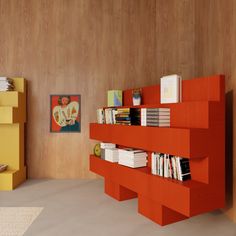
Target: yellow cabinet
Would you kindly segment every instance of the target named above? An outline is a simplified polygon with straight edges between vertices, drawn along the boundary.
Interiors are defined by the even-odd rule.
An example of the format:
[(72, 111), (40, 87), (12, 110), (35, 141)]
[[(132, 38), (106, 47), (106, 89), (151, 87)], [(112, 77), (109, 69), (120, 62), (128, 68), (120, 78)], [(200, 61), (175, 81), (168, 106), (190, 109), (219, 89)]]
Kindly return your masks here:
[(15, 86), (15, 91), (4, 92), (0, 92), (0, 164), (8, 164), (8, 169), (0, 174), (0, 190), (11, 190), (21, 183), (26, 179), (26, 170), (24, 156), (24, 128), (26, 121), (26, 82), (24, 78), (13, 78)]

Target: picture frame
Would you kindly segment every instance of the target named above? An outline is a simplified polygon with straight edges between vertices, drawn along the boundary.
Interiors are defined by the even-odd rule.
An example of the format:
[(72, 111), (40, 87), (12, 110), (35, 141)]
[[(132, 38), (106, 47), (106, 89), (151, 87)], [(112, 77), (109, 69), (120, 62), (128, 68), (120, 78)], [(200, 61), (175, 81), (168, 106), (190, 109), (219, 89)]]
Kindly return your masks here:
[(80, 133), (81, 131), (81, 95), (77, 94), (54, 94), (50, 95), (50, 132), (53, 133)]

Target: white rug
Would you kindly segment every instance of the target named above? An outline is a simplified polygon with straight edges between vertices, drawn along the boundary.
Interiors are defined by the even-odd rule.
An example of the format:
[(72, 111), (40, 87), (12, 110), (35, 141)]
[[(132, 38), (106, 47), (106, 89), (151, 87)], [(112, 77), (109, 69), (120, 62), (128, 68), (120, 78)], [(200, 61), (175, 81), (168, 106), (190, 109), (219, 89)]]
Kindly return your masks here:
[(41, 212), (43, 208), (41, 207), (0, 207), (0, 236), (22, 236), (27, 230), (33, 222), (39, 215)]

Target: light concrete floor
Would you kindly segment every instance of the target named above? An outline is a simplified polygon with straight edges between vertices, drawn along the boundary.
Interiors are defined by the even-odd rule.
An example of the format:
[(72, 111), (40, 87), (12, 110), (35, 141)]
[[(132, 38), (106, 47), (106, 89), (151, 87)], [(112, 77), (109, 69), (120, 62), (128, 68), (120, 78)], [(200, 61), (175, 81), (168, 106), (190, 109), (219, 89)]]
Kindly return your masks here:
[(0, 207), (13, 206), (28, 207), (45, 207), (40, 215), (30, 227), (24, 236), (90, 236), (145, 236), (197, 236), (201, 235), (206, 236), (236, 236), (236, 225), (226, 218), (225, 215), (217, 211), (194, 217), (190, 219), (166, 226), (162, 227), (154, 223), (148, 219), (137, 213), (137, 199), (120, 202), (114, 200), (103, 193), (103, 180), (29, 180), (15, 190), (10, 192), (0, 192)]

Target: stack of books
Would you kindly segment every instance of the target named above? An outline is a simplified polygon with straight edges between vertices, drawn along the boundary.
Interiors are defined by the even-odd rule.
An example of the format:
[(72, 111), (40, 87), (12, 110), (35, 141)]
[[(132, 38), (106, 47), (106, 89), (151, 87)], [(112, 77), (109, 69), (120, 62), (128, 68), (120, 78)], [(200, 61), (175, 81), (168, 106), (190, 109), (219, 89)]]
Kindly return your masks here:
[(170, 108), (141, 108), (141, 125), (144, 126), (152, 126), (165, 127), (169, 127), (170, 125)]
[(119, 159), (118, 163), (121, 165), (127, 166), (133, 168), (145, 167), (147, 164), (147, 156), (148, 156), (146, 152), (142, 150), (136, 150), (129, 148), (125, 148), (127, 149), (119, 149), (118, 153)]
[(116, 124), (131, 125), (139, 125), (141, 124), (140, 109), (136, 108), (118, 108), (115, 117), (115, 122)]
[(130, 109), (131, 108), (118, 108), (117, 110), (117, 114), (115, 116), (116, 124), (131, 125)]
[(12, 79), (5, 77), (0, 77), (0, 92), (11, 91), (15, 90), (14, 89), (14, 84)]
[(110, 154), (109, 151), (106, 151), (112, 149), (116, 149), (116, 144), (110, 143), (106, 143), (102, 142), (101, 144), (100, 142), (101, 152), (101, 159), (107, 160), (106, 159), (106, 155), (109, 155)]
[(108, 149), (104, 149), (105, 155), (105, 157), (104, 157), (106, 161), (112, 162), (115, 163), (113, 162), (118, 162), (118, 149), (116, 148), (112, 148)]
[(183, 181), (190, 179), (191, 179), (191, 175), (190, 168), (189, 159), (179, 157), (167, 154), (159, 153), (152, 153), (151, 156), (151, 170), (152, 174), (161, 176), (166, 178), (170, 178), (178, 180)]

